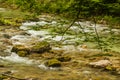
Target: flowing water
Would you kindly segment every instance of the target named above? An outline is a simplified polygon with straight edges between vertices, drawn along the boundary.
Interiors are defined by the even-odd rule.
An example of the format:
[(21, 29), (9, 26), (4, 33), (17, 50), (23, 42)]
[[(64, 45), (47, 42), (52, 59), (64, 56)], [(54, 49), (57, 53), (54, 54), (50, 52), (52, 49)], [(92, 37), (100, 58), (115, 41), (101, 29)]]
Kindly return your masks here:
[[(0, 44), (0, 46), (3, 46), (3, 49), (0, 49), (1, 50), (0, 55), (0, 65), (2, 65), (5, 67), (0, 67), (0, 71), (1, 73), (9, 71), (11, 71), (12, 75), (18, 78), (22, 79), (24, 78), (30, 80), (34, 80), (31, 78), (37, 78), (37, 80), (103, 80), (119, 80), (120, 78), (119, 76), (113, 75), (108, 72), (102, 70), (91, 68), (87, 66), (86, 66), (85, 62), (88, 62), (88, 60), (81, 58), (78, 57), (82, 55), (82, 51), (100, 52), (101, 51), (96, 48), (95, 48), (97, 44), (94, 41), (95, 31), (95, 24), (89, 21), (79, 22), (75, 22), (75, 23), (62, 37), (62, 33), (69, 24), (67, 24), (69, 22), (66, 20), (52, 20), (46, 17), (41, 17), (39, 22), (24, 22), (18, 29), (12, 28), (14, 29), (9, 28), (5, 30), (0, 32), (0, 34), (4, 34), (4, 33), (10, 36), (10, 39), (7, 39), (2, 36)], [(48, 67), (44, 65), (45, 60), (44, 59), (40, 59), (38, 60), (25, 57), (21, 57), (16, 54), (17, 53), (12, 53), (11, 50), (12, 46), (17, 44), (21, 44), (30, 46), (29, 44), (32, 42), (38, 41), (42, 41), (44, 40), (48, 42), (52, 45), (52, 48), (53, 50), (64, 51), (63, 53), (65, 54), (72, 55), (73, 59), (70, 63), (63, 63), (66, 64), (70, 65), (57, 68)], [(110, 33), (109, 29), (107, 25), (97, 24), (96, 27), (98, 31), (99, 34), (107, 35)], [(94, 42), (92, 42), (85, 42), (86, 40), (86, 38), (83, 32), (82, 33), (84, 27), (84, 32), (88, 35), (89, 39)], [(117, 33), (115, 34), (119, 34), (120, 32), (120, 30), (117, 29), (113, 29), (111, 30)], [(82, 45), (87, 45), (88, 47), (88, 49), (82, 47)], [(78, 26), (80, 23), (83, 28), (82, 29)], [(62, 22), (66, 22), (66, 24), (62, 24), (64, 23)], [(6, 43), (7, 41), (11, 44)], [(62, 40), (62, 41), (59, 40), (63, 39)], [(116, 48), (115, 46), (115, 48), (114, 51)], [(59, 44), (60, 42), (60, 46)]]

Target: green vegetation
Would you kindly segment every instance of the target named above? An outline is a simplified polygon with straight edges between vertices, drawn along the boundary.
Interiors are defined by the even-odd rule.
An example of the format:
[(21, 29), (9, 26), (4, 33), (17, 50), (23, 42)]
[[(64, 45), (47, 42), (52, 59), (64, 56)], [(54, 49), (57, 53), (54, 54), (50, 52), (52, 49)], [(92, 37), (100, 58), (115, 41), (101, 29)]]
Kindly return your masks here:
[[(120, 0), (0, 0), (0, 38), (1, 51), (0, 58), (0, 80), (8, 79), (13, 80), (13, 79), (18, 80), (28, 79), (32, 80), (35, 78), (41, 80), (52, 80), (56, 79), (65, 80), (77, 80), (81, 79), (86, 80), (92, 79), (99, 80), (115, 80), (119, 78), (120, 72), (120, 43), (120, 14), (119, 15), (120, 9)], [(15, 52), (17, 54), (22, 57), (28, 57), (26, 58), (19, 58), (20, 62), (11, 57), (16, 57), (13, 55), (9, 56), (10, 52), (7, 51), (13, 46), (11, 52)], [(89, 63), (98, 63), (99, 68), (95, 67), (90, 68)], [(106, 66), (102, 63), (107, 60)], [(59, 68), (50, 68), (52, 67), (61, 67)], [(108, 75), (108, 72), (113, 73)], [(30, 59), (30, 66), (28, 64)], [(16, 44), (18, 43), (24, 43), (22, 44)], [(92, 65), (96, 67), (96, 64)], [(6, 60), (9, 59), (11, 60)], [(5, 77), (4, 75), (5, 72)]]
[(93, 16), (97, 18), (98, 19), (103, 20), (103, 21), (100, 22), (102, 22), (105, 21), (104, 20), (109, 22), (109, 23), (114, 22), (111, 24), (117, 24), (118, 26), (120, 19), (120, 13), (119, 15), (120, 9), (120, 0), (109, 0), (111, 1), (105, 0), (23, 0), (25, 1), (21, 0), (0, 0), (1, 3), (5, 3), (11, 6), (12, 8), (21, 9), (21, 10), (26, 12), (27, 11), (31, 13), (37, 14), (46, 13), (61, 14), (63, 16), (69, 16), (69, 18), (75, 17), (77, 15), (78, 11), (80, 11), (79, 16), (82, 18), (90, 18), (90, 17), (92, 18)]

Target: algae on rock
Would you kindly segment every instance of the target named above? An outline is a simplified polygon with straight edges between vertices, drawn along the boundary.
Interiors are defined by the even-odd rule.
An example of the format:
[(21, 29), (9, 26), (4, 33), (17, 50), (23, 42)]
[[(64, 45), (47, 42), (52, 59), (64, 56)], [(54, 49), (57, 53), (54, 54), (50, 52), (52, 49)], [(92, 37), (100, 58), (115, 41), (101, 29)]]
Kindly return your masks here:
[(20, 56), (24, 57), (30, 54), (35, 53), (42, 53), (50, 50), (51, 48), (49, 43), (44, 41), (40, 41), (42, 42), (38, 42), (31, 44), (29, 47), (26, 43), (26, 45), (17, 45), (13, 46), (12, 50), (11, 51), (11, 52), (15, 52), (16, 53)]
[(17, 54), (22, 57), (26, 57), (28, 54), (28, 52), (26, 51), (18, 51)]
[(29, 48), (25, 47), (27, 46), (21, 45), (17, 45), (13, 46), (13, 47), (11, 51), (12, 52), (16, 52), (17, 53), (19, 51), (25, 51), (29, 52)]
[(61, 56), (63, 57), (59, 57), (58, 60), (62, 62), (66, 62), (71, 60), (71, 57), (67, 56)]
[(45, 66), (52, 67), (60, 67), (61, 66), (61, 62), (59, 60), (55, 59), (52, 59), (48, 60), (45, 64), (47, 65)]
[(45, 41), (41, 41), (41, 42), (34, 43), (36, 44), (32, 46), (34, 47), (31, 48), (31, 52), (40, 53), (42, 53), (50, 50), (51, 48), (49, 43)]

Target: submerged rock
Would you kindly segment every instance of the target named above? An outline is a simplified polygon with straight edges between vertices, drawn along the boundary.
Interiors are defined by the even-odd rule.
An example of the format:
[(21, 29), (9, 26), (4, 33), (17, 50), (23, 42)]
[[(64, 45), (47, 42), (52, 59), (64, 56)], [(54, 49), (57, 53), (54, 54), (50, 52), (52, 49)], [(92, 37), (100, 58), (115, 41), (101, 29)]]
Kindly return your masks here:
[(55, 59), (52, 59), (48, 60), (45, 64), (46, 66), (51, 67), (60, 67), (61, 66), (61, 62), (59, 60)]

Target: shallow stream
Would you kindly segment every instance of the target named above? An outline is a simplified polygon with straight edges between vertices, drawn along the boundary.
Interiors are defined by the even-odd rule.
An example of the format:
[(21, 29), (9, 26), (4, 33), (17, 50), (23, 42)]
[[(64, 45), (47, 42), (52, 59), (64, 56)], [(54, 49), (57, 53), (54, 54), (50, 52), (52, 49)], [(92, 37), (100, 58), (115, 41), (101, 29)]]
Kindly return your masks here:
[[(63, 37), (62, 34), (69, 25), (70, 22), (66, 20), (42, 16), (41, 16), (38, 22), (25, 22), (18, 28), (9, 28), (4, 30), (1, 30), (0, 34), (1, 39), (0, 40), (0, 46), (3, 46), (3, 50), (1, 47), (0, 58), (0, 73), (8, 72), (11, 71), (8, 74), (21, 79), (32, 80), (119, 80), (120, 76), (118, 75), (113, 75), (108, 72), (105, 71), (100, 69), (91, 68), (85, 64), (89, 62), (87, 59), (82, 57), (82, 51), (86, 51), (88, 52), (83, 55), (89, 55), (90, 50), (92, 53), (97, 52), (102, 52), (98, 49), (97, 45), (98, 46), (97, 42), (95, 39), (96, 35), (95, 34), (95, 27), (96, 27), (98, 32), (104, 41), (106, 41), (103, 45), (103, 47), (107, 47), (105, 46), (108, 45), (107, 48), (108, 49), (115, 51), (119, 51), (120, 47), (119, 45), (115, 45), (115, 47), (112, 42), (111, 44), (109, 41), (109, 37), (111, 38), (110, 32), (112, 31), (114, 35), (118, 35), (120, 32), (120, 30), (116, 29), (111, 29), (111, 31), (110, 30), (107, 25), (98, 24), (95, 26), (93, 22), (87, 21), (79, 22), (81, 21), (75, 22), (75, 24), (65, 33)], [(41, 59), (38, 60), (29, 58), (30, 57), (20, 57), (16, 54), (11, 52), (11, 49), (13, 45), (20, 44), (28, 45), (28, 47), (31, 42), (39, 41), (43, 41), (44, 40), (50, 43), (52, 47), (52, 50), (65, 51), (62, 53), (72, 56), (73, 60), (69, 62), (65, 62), (64, 65), (66, 65), (58, 68), (46, 67), (44, 64), (45, 60), (41, 58)], [(87, 41), (85, 34), (87, 34), (87, 36), (89, 40)], [(11, 36), (9, 37), (11, 38), (6, 38), (5, 35)], [(86, 47), (88, 48), (81, 47), (84, 45), (88, 46)], [(79, 23), (83, 27), (81, 28), (79, 27)], [(112, 48), (108, 46), (112, 45), (113, 45)], [(108, 44), (107, 42), (107, 37), (108, 39)], [(119, 43), (119, 41), (115, 43)], [(119, 37), (118, 40), (120, 39)]]

